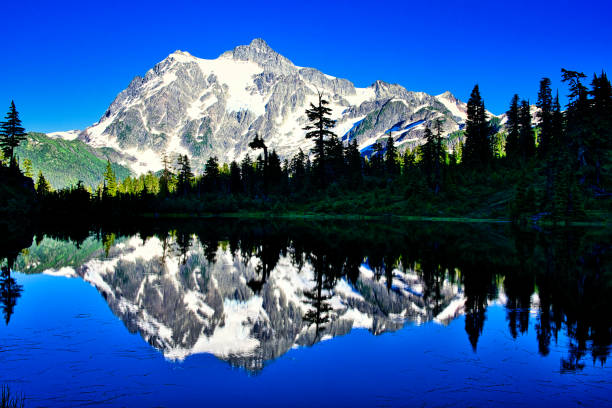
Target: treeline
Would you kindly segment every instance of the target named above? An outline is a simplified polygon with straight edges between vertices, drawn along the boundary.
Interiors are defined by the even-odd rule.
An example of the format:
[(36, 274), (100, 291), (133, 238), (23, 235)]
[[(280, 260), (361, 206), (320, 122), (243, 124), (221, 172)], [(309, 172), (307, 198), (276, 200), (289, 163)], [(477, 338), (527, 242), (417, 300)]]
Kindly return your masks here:
[(164, 157), (162, 171), (118, 181), (109, 162), (101, 185), (93, 192), (80, 183), (68, 189), (53, 192), (41, 172), (35, 185), (45, 212), (53, 212), (96, 211), (101, 214), (140, 213), (211, 213), (245, 211), (286, 211), (373, 214), (389, 213), (407, 215), (493, 217), (511, 217), (516, 220), (546, 218), (555, 221), (573, 220), (610, 214), (612, 89), (605, 73), (593, 76), (590, 89), (585, 86), (585, 74), (562, 69), (562, 80), (569, 88), (568, 103), (564, 111), (560, 106), (558, 93), (553, 97), (550, 78), (540, 80), (535, 119), (529, 102), (516, 95), (512, 98), (504, 126), (500, 128), (498, 119), (488, 117), (484, 102), (476, 85), (467, 104), (467, 119), (461, 142), (451, 150), (441, 130), (441, 120), (425, 130), (425, 144), (400, 154), (391, 134), (381, 137), (373, 144), (371, 157), (363, 157), (355, 139), (343, 143), (333, 130), (336, 121), (330, 120), (331, 110), (321, 94), (306, 112), (309, 122), (306, 137), (315, 141), (310, 154), (300, 150), (291, 160), (282, 160), (273, 149), (269, 152), (263, 138), (257, 134), (249, 145), (253, 151), (240, 162), (220, 163), (216, 157), (209, 158), (200, 174), (195, 175), (187, 156)]

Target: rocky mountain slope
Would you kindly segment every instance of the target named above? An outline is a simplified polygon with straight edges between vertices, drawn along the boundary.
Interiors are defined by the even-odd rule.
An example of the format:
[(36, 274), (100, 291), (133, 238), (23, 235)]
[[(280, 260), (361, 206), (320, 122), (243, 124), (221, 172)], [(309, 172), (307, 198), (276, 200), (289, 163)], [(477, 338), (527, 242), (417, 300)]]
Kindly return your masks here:
[[(392, 136), (401, 149), (422, 143), (424, 128), (441, 118), (445, 134), (462, 129), (466, 116), (466, 106), (449, 92), (436, 96), (409, 91), (399, 85), (377, 81), (367, 88), (357, 88), (348, 80), (329, 76), (313, 68), (299, 67), (272, 49), (261, 39), (255, 39), (248, 45), (239, 46), (213, 60), (201, 59), (182, 51), (176, 51), (147, 72), (144, 77), (135, 77), (127, 88), (120, 93), (99, 121), (79, 134), (77, 138), (95, 147), (111, 147), (133, 158), (123, 162), (137, 172), (160, 169), (162, 153), (189, 155), (195, 163), (195, 170), (201, 170), (203, 162), (212, 155), (217, 155), (222, 163), (240, 159), (249, 152), (248, 142), (259, 133), (270, 147), (276, 150), (282, 158), (289, 158), (300, 149), (309, 152), (313, 143), (304, 138), (305, 110), (316, 98), (317, 92), (322, 92), (329, 101), (337, 124), (335, 131), (345, 142), (356, 139), (363, 153), (367, 155), (371, 145), (378, 139)], [(58, 136), (75, 138), (75, 131)]]

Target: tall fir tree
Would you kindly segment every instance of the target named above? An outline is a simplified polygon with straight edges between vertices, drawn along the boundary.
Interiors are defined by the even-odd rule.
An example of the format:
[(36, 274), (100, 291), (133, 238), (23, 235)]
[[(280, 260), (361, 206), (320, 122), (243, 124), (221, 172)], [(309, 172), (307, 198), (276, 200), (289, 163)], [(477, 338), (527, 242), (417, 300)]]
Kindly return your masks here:
[(170, 192), (170, 188), (171, 182), (173, 175), (170, 169), (170, 162), (167, 153), (164, 153), (162, 157), (163, 170), (159, 180), (159, 196), (166, 197)]
[(507, 158), (511, 163), (515, 162), (519, 155), (519, 135), (520, 131), (519, 114), (519, 97), (516, 93), (512, 98), (509, 110), (507, 112), (507, 120), (506, 127), (508, 131), (505, 148)]
[(492, 132), (487, 119), (485, 105), (483, 100), (480, 94), (478, 85), (475, 85), (467, 104), (467, 115), (465, 131), (465, 143), (462, 154), (463, 162), (468, 166), (472, 168), (481, 168), (487, 166), (493, 158), (490, 136)]
[(350, 142), (349, 142), (345, 149), (345, 156), (347, 171), (347, 175), (348, 181), (350, 186), (354, 187), (358, 186), (362, 183), (363, 177), (363, 159), (359, 150), (356, 139), (354, 139)]
[(519, 135), (519, 145), (520, 155), (523, 160), (528, 160), (534, 156), (535, 152), (535, 142), (534, 133), (532, 128), (530, 106), (529, 102), (525, 100), (522, 100), (519, 110), (519, 122), (520, 126)]
[(312, 122), (303, 128), (306, 132), (306, 138), (315, 138), (315, 146), (313, 150), (314, 156), (314, 166), (315, 170), (318, 174), (319, 181), (322, 186), (326, 185), (325, 173), (326, 163), (326, 140), (337, 135), (331, 130), (335, 125), (336, 122), (330, 118), (332, 111), (328, 106), (329, 102), (323, 98), (323, 94), (319, 91), (318, 96), (318, 104), (315, 106), (312, 102), (310, 108), (305, 111), (309, 122)]
[(601, 190), (597, 193), (602, 193), (612, 188), (611, 171), (612, 173), (612, 87), (605, 72), (601, 72), (600, 76), (594, 75), (592, 82), (592, 89), (589, 94), (592, 96), (591, 103), (592, 121), (591, 123), (592, 129), (587, 140), (587, 147), (589, 151), (589, 162), (591, 169), (592, 183), (596, 189)]
[(35, 187), (38, 196), (40, 197), (44, 197), (48, 195), (51, 191), (51, 187), (41, 171), (39, 171), (38, 178)]
[(29, 178), (33, 178), (34, 177), (33, 170), (33, 165), (31, 160), (27, 158), (23, 160), (23, 175)]
[(178, 160), (177, 193), (184, 195), (188, 194), (191, 190), (191, 184), (194, 177), (191, 167), (189, 159), (187, 155), (179, 155)]
[(539, 131), (538, 144), (538, 153), (539, 157), (545, 157), (550, 153), (552, 144), (553, 132), (553, 101), (551, 87), (551, 80), (548, 78), (543, 78), (540, 82), (540, 87), (536, 104), (539, 109), (537, 115)]
[(239, 194), (242, 190), (242, 183), (241, 176), (240, 167), (236, 161), (232, 161), (230, 165), (230, 192), (233, 194)]
[(398, 152), (392, 133), (390, 133), (387, 139), (385, 157), (385, 167), (388, 175), (393, 176), (397, 175), (400, 171), (399, 166), (397, 161), (398, 157)]
[(14, 101), (11, 101), (11, 105), (4, 121), (0, 123), (0, 147), (12, 167), (16, 166), (16, 161), (14, 155), (14, 151), (22, 141), (26, 139), (27, 135), (19, 117), (19, 114), (15, 106)]
[(104, 174), (104, 181), (105, 191), (107, 196), (115, 196), (117, 192), (117, 182), (115, 173), (113, 169), (109, 160), (107, 160), (107, 165)]

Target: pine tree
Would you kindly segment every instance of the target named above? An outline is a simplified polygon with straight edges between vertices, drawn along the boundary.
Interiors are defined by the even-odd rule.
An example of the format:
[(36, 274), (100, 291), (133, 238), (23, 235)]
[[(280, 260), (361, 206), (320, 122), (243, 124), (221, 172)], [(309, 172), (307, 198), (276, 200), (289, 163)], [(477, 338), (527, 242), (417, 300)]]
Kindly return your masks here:
[(298, 152), (292, 159), (290, 163), (291, 184), (293, 185), (295, 190), (299, 190), (303, 188), (305, 182), (306, 172), (305, 165), (306, 157), (304, 153), (300, 147)]
[(252, 159), (250, 157), (247, 153), (244, 158), (241, 162), (241, 174), (243, 187), (243, 191), (248, 195), (253, 194), (254, 186), (254, 172)]
[(242, 190), (242, 184), (240, 167), (236, 161), (232, 161), (230, 165), (230, 189), (231, 193), (235, 194), (239, 194)]
[(28, 177), (29, 178), (33, 178), (34, 174), (33, 173), (32, 161), (31, 160), (26, 158), (23, 162), (24, 176)]
[[(587, 165), (587, 140), (591, 122), (587, 88), (582, 84), (582, 80), (587, 76), (580, 72), (562, 69), (562, 81), (568, 84), (570, 92), (568, 96), (569, 101), (565, 115), (566, 117), (566, 135), (571, 151), (571, 160), (576, 163), (577, 168), (583, 170)], [(584, 172), (582, 171), (581, 178), (584, 179)]]
[(26, 139), (27, 135), (23, 127), (14, 103), (12, 100), (11, 105), (4, 122), (0, 122), (0, 147), (13, 168), (14, 164), (14, 149), (18, 147), (21, 142)]
[(207, 161), (205, 165), (204, 178), (207, 188), (208, 186), (208, 191), (216, 191), (218, 187), (219, 181), (219, 176), (220, 174), (218, 160), (216, 156), (211, 156)]
[(465, 131), (465, 145), (462, 154), (463, 161), (468, 167), (477, 168), (487, 166), (490, 162), (492, 158), (492, 148), (490, 138), (491, 134), (491, 130), (486, 117), (486, 111), (485, 106), (480, 94), (478, 85), (475, 85), (467, 105), (467, 115)]
[(38, 196), (43, 197), (47, 195), (51, 192), (51, 187), (45, 178), (42, 172), (43, 171), (39, 171), (38, 178), (35, 188)]
[(348, 143), (344, 154), (346, 162), (347, 172), (347, 178), (350, 186), (354, 187), (358, 186), (362, 183), (363, 177), (363, 160), (360, 152), (355, 138), (353, 141)]
[(384, 152), (385, 148), (379, 140), (372, 144), (372, 153), (370, 157), (370, 162), (372, 170), (375, 175), (381, 175), (384, 170)]
[(159, 196), (166, 197), (170, 192), (170, 186), (173, 175), (169, 168), (170, 162), (167, 153), (164, 153), (162, 157), (163, 168), (162, 173), (159, 180)]
[(520, 126), (519, 135), (519, 145), (520, 155), (523, 160), (527, 160), (533, 157), (535, 153), (535, 140), (531, 122), (531, 115), (529, 101), (523, 100), (519, 109), (519, 122)]
[(392, 134), (391, 133), (387, 139), (385, 158), (385, 167), (387, 172), (390, 176), (394, 176), (398, 174), (400, 169), (397, 162), (398, 154), (397, 148), (396, 148)]
[(111, 196), (115, 196), (117, 192), (117, 182), (115, 173), (112, 168), (111, 164), (109, 160), (107, 160), (107, 164), (106, 169), (104, 173), (104, 181), (106, 189), (106, 195)]
[(272, 186), (277, 187), (280, 183), (282, 174), (281, 163), (280, 159), (278, 155), (274, 149), (270, 154), (268, 160), (268, 170), (265, 175), (268, 180), (267, 182), (268, 186)]
[(550, 153), (553, 135), (553, 103), (552, 92), (550, 87), (551, 81), (549, 78), (543, 78), (540, 82), (540, 88), (538, 94), (538, 98), (536, 105), (539, 109), (537, 114), (539, 130), (538, 153), (540, 157), (545, 157)]
[(592, 130), (587, 140), (587, 144), (590, 162), (592, 183), (599, 190), (603, 189), (605, 190), (611, 187), (610, 173), (612, 170), (612, 87), (605, 72), (602, 72), (600, 76), (594, 75), (591, 92)]
[(313, 150), (314, 156), (314, 167), (318, 174), (319, 181), (322, 187), (326, 185), (325, 173), (326, 163), (326, 150), (325, 146), (328, 137), (336, 136), (334, 132), (330, 130), (335, 126), (335, 121), (329, 118), (332, 111), (328, 106), (329, 102), (323, 98), (322, 92), (318, 92), (318, 105), (310, 104), (310, 108), (305, 111), (310, 124), (302, 129), (307, 130), (306, 138), (315, 138), (315, 146)]
[(178, 166), (177, 189), (178, 193), (184, 195), (188, 194), (191, 190), (191, 183), (194, 177), (190, 164), (189, 159), (187, 155), (179, 155), (178, 160)]
[(508, 132), (505, 149), (506, 151), (506, 155), (511, 163), (517, 159), (519, 155), (519, 132), (520, 128), (519, 117), (519, 97), (516, 93), (512, 98), (510, 108), (507, 112), (507, 121), (506, 125)]

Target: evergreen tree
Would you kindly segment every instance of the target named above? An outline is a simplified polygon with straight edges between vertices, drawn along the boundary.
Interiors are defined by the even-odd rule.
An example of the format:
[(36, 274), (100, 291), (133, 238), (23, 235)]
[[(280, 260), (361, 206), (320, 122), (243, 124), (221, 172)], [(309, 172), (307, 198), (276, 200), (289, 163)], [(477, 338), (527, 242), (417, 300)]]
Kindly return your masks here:
[(165, 197), (170, 193), (170, 188), (171, 182), (173, 175), (169, 168), (169, 163), (170, 165), (169, 159), (166, 153), (164, 153), (162, 158), (163, 168), (162, 173), (159, 180), (159, 192), (160, 196)]
[(34, 175), (33, 174), (32, 162), (31, 160), (26, 158), (23, 162), (24, 176), (28, 177), (29, 178), (33, 178)]
[(344, 150), (342, 142), (335, 135), (330, 137), (325, 146), (327, 163), (326, 170), (326, 178), (331, 182), (341, 179), (344, 175)]
[(379, 140), (375, 140), (377, 141), (372, 145), (372, 153), (370, 157), (370, 162), (372, 170), (375, 175), (382, 175), (384, 168), (384, 152), (385, 148)]
[(344, 154), (346, 162), (347, 172), (347, 177), (349, 184), (354, 187), (360, 185), (362, 181), (363, 177), (363, 160), (360, 151), (359, 151), (356, 139), (353, 139), (353, 141), (348, 143)]
[(191, 183), (195, 175), (192, 172), (188, 156), (183, 154), (183, 156), (179, 155), (178, 158), (178, 166), (177, 189), (178, 193), (183, 195), (188, 194), (191, 190)]
[(243, 187), (243, 191), (248, 195), (253, 194), (254, 186), (254, 171), (252, 159), (250, 157), (247, 153), (244, 158), (241, 162), (241, 174)]
[(211, 156), (207, 161), (205, 165), (204, 177), (206, 188), (207, 186), (208, 191), (216, 191), (218, 187), (220, 174), (218, 160), (216, 156)]
[(528, 101), (523, 100), (519, 109), (519, 122), (520, 126), (519, 135), (519, 143), (520, 155), (523, 160), (527, 160), (533, 157), (535, 153), (535, 140), (531, 122), (531, 117), (530, 106)]
[(42, 197), (46, 196), (51, 192), (51, 188), (48, 182), (45, 178), (42, 172), (43, 171), (39, 171), (38, 178), (35, 188), (38, 196)]
[(107, 160), (107, 164), (106, 169), (104, 173), (104, 184), (106, 188), (106, 196), (115, 196), (117, 192), (117, 182), (115, 173), (112, 168), (111, 164), (109, 160)]
[(389, 175), (394, 176), (398, 174), (400, 169), (399, 168), (397, 160), (398, 156), (398, 152), (395, 146), (394, 139), (391, 133), (387, 139), (385, 158), (385, 166), (386, 170)]
[(306, 157), (304, 153), (300, 147), (298, 152), (291, 161), (290, 168), (290, 172), (292, 176), (292, 182), (298, 190), (304, 187), (306, 172), (305, 165)]
[[(587, 77), (580, 72), (562, 69), (562, 81), (567, 83), (570, 92), (568, 96), (569, 101), (566, 112), (566, 133), (567, 141), (571, 150), (571, 160), (576, 163), (576, 167), (582, 170), (587, 166), (587, 144), (588, 134), (590, 130), (590, 109), (588, 98), (588, 89), (582, 84), (582, 80)], [(581, 177), (584, 181), (584, 174), (582, 171)]]
[(486, 116), (486, 111), (484, 102), (481, 98), (478, 85), (475, 85), (467, 104), (467, 115), (465, 131), (465, 145), (463, 151), (463, 162), (468, 166), (474, 168), (482, 167), (488, 165), (492, 158), (491, 131)]
[(441, 189), (442, 176), (441, 172), (444, 155), (442, 144), (441, 127), (439, 120), (436, 124), (436, 132), (435, 136), (429, 127), (425, 129), (425, 144), (421, 146), (421, 154), (422, 158), (421, 165), (429, 186), (437, 193)]
[(21, 142), (26, 139), (27, 135), (23, 127), (14, 103), (12, 100), (11, 105), (4, 122), (0, 122), (0, 146), (5, 156), (9, 161), (12, 167), (14, 167), (14, 149), (18, 147)]
[(235, 194), (239, 194), (242, 190), (242, 184), (240, 167), (236, 161), (232, 161), (230, 165), (230, 189), (231, 193)]
[(612, 87), (604, 71), (600, 76), (594, 75), (592, 83), (592, 89), (590, 93), (592, 97), (591, 103), (592, 119), (591, 125), (592, 129), (587, 140), (588, 156), (591, 180), (596, 189), (605, 190), (611, 187), (610, 173), (612, 170)]
[(538, 94), (538, 99), (536, 105), (539, 109), (537, 114), (539, 130), (538, 153), (541, 157), (545, 157), (550, 153), (553, 135), (553, 103), (552, 92), (550, 87), (551, 81), (549, 78), (543, 78), (540, 82), (540, 88)]
[(327, 105), (330, 103), (324, 99), (321, 92), (318, 93), (318, 105), (310, 104), (310, 108), (305, 111), (310, 124), (302, 129), (307, 130), (306, 138), (315, 138), (315, 146), (313, 150), (314, 156), (314, 166), (319, 176), (319, 182), (323, 187), (326, 183), (325, 177), (326, 159), (326, 142), (328, 137), (336, 136), (334, 132), (330, 130), (335, 126), (335, 121), (329, 118), (332, 111)]
[(510, 108), (507, 112), (507, 121), (506, 126), (508, 130), (505, 149), (506, 151), (506, 155), (511, 163), (517, 159), (519, 155), (519, 132), (520, 128), (519, 117), (519, 97), (516, 93), (512, 98)]
[(268, 160), (268, 170), (264, 176), (268, 178), (267, 182), (268, 186), (272, 186), (277, 187), (280, 183), (282, 175), (281, 162), (279, 156), (274, 149), (270, 154)]

